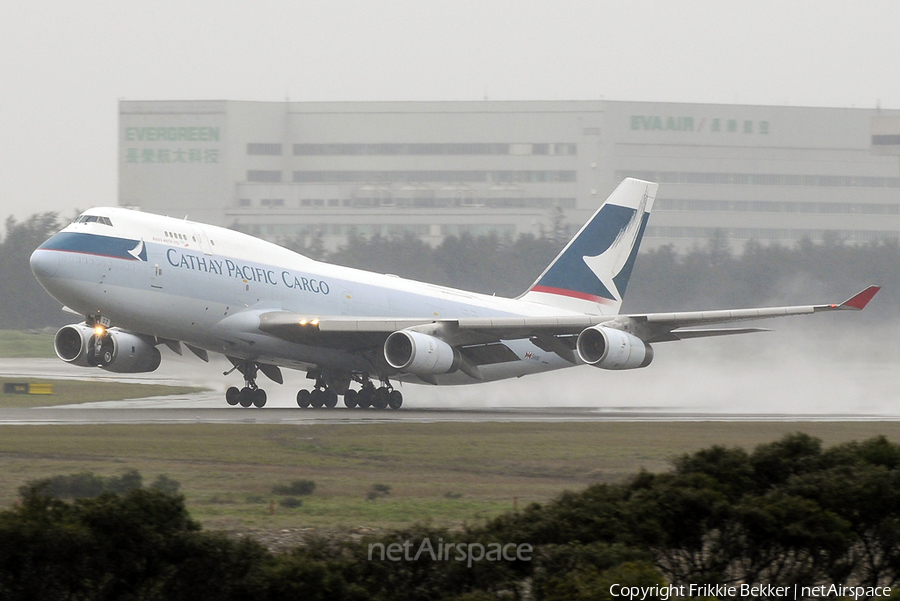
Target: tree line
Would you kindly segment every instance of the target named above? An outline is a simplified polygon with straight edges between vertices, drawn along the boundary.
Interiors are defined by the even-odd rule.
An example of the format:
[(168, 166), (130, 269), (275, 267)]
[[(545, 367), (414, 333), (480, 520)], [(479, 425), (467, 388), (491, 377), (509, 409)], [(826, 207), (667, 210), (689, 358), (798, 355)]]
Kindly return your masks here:
[[(0, 513), (0, 597), (7, 599), (220, 599), (439, 600), (534, 599), (538, 601), (613, 599), (612, 585), (649, 587), (647, 599), (667, 601), (665, 585), (802, 586), (800, 598), (818, 598), (832, 584), (861, 588), (860, 600), (875, 598), (900, 580), (900, 446), (881, 437), (824, 448), (819, 440), (801, 433), (750, 450), (716, 446), (677, 458), (670, 473), (639, 473), (620, 484), (599, 484), (480, 523), (453, 530), (420, 525), (358, 540), (341, 537), (315, 539), (289, 552), (274, 554), (249, 538), (237, 539), (203, 529), (190, 516), (182, 497), (151, 488), (136, 488), (125, 494), (106, 492), (94, 498), (63, 501), (46, 495), (39, 483), (23, 487), (19, 504)], [(432, 552), (448, 548), (508, 548), (508, 554), (493, 560), (464, 561)], [(386, 557), (371, 550), (391, 547), (415, 552)], [(511, 546), (527, 546), (527, 553), (516, 555)], [(431, 552), (416, 552), (427, 542)]]
[[(730, 308), (775, 304), (837, 301), (875, 282), (885, 288), (867, 314), (872, 318), (895, 314), (900, 304), (900, 245), (890, 241), (850, 246), (833, 237), (816, 244), (806, 240), (792, 246), (746, 242), (741, 252), (732, 252), (726, 240), (719, 237), (680, 253), (669, 245), (640, 253), (627, 289), (623, 311), (633, 312)], [(542, 235), (523, 234), (517, 238), (494, 236), (450, 236), (434, 249), (412, 235), (389, 237), (352, 235), (335, 251), (326, 251), (319, 237), (285, 240), (282, 244), (318, 260), (489, 294), (512, 297), (524, 292), (568, 242), (557, 227)], [(21, 222), (7, 218), (5, 234), (0, 242), (0, 281), (4, 287), (0, 299), (0, 329), (28, 329), (62, 325), (72, 321), (72, 316), (59, 312), (59, 304), (42, 289), (30, 272), (28, 260), (33, 250), (62, 226), (57, 213), (39, 213)]]

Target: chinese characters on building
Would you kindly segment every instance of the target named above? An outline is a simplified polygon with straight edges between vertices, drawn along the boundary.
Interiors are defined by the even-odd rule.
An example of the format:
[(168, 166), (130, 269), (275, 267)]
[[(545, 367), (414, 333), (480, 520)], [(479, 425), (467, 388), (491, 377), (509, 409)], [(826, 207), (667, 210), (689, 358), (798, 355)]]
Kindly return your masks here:
[(126, 148), (125, 153), (125, 163), (147, 163), (170, 164), (183, 163), (187, 164), (194, 163), (219, 163), (219, 149), (195, 148)]

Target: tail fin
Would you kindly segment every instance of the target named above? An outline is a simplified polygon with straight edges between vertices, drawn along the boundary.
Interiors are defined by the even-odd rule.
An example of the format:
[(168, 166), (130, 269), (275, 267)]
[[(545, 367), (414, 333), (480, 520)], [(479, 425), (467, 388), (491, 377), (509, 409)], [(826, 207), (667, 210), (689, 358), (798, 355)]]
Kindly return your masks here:
[(618, 315), (629, 278), (657, 191), (658, 184), (628, 178), (623, 181), (521, 298), (519, 299), (594, 315)]

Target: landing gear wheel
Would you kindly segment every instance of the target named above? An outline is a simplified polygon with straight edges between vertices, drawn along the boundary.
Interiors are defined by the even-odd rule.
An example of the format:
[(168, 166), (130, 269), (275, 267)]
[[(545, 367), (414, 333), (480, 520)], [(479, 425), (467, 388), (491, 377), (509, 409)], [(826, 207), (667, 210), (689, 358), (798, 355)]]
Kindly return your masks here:
[(334, 390), (329, 388), (323, 391), (323, 402), (325, 407), (329, 409), (336, 407), (338, 401), (337, 394)]
[(250, 407), (253, 402), (253, 389), (248, 387), (244, 387), (240, 392), (238, 397), (239, 403), (241, 407), (246, 408)]
[(232, 386), (227, 389), (225, 395), (226, 401), (229, 405), (234, 406), (239, 403), (240, 390), (237, 388)]
[(385, 387), (379, 387), (375, 392), (374, 396), (372, 400), (372, 405), (377, 409), (381, 410), (386, 408), (388, 404), (389, 390)]
[(324, 391), (318, 389), (314, 389), (310, 394), (310, 398), (311, 406), (316, 409), (322, 408), (324, 404)]
[(358, 395), (357, 391), (352, 389), (348, 389), (344, 396), (344, 403), (347, 408), (352, 409), (357, 406), (357, 401)]
[(362, 409), (366, 409), (372, 406), (373, 397), (375, 392), (374, 388), (369, 387), (365, 387), (360, 390), (357, 396), (357, 406)]
[(263, 389), (259, 388), (254, 390), (252, 394), (252, 403), (255, 407), (260, 408), (264, 407), (267, 401), (267, 394)]
[(310, 391), (306, 389), (301, 389), (297, 394), (296, 399), (297, 403), (300, 408), (307, 408), (310, 406), (311, 398), (310, 400), (311, 395)]
[(391, 390), (388, 396), (388, 405), (390, 408), (395, 410), (400, 408), (402, 406), (403, 398), (401, 392), (397, 390)]

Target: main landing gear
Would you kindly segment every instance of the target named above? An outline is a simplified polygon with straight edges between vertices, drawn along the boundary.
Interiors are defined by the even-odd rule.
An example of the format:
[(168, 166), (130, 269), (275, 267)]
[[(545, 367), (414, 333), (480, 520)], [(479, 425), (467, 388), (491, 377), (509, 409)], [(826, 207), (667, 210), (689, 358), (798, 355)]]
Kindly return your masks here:
[[(368, 408), (383, 409), (387, 408), (398, 409), (402, 406), (403, 398), (401, 393), (390, 385), (386, 379), (378, 389), (367, 377), (361, 377), (356, 380), (361, 382), (362, 386), (360, 390), (347, 389), (343, 396), (345, 406), (350, 409), (357, 408), (364, 409)], [(322, 377), (317, 376), (315, 388), (311, 391), (304, 389), (300, 390), (297, 395), (297, 405), (302, 408), (334, 408), (337, 404), (337, 393), (326, 383)]]
[(316, 383), (313, 391), (302, 389), (297, 393), (296, 401), (299, 407), (304, 408), (312, 407), (317, 409), (325, 407), (330, 409), (335, 407), (338, 401), (337, 394), (326, 382), (321, 374), (316, 376)]
[(249, 361), (245, 361), (235, 365), (233, 369), (225, 373), (226, 376), (236, 369), (244, 375), (245, 385), (241, 390), (236, 387), (229, 387), (226, 392), (226, 400), (228, 404), (234, 406), (239, 404), (241, 407), (248, 408), (252, 405), (258, 408), (264, 407), (267, 400), (267, 396), (265, 391), (257, 386), (256, 379), (259, 368), (255, 362)]
[[(399, 409), (403, 402), (403, 395), (391, 386), (390, 381), (385, 378), (377, 388), (367, 375), (347, 374), (337, 376), (316, 370), (307, 376), (316, 380), (313, 390), (301, 389), (296, 398), (298, 406), (302, 408), (335, 408), (338, 403), (338, 390), (346, 390), (343, 394), (344, 404), (347, 408)], [(273, 366), (245, 360), (231, 359), (235, 366), (223, 375), (227, 375), (238, 369), (244, 377), (245, 383), (243, 388), (229, 387), (226, 392), (226, 400), (229, 405), (247, 408), (254, 406), (258, 408), (265, 407), (267, 400), (266, 392), (257, 386), (256, 380), (260, 370), (278, 383), (282, 383), (281, 374)], [(358, 391), (348, 387), (352, 379), (362, 385)]]

